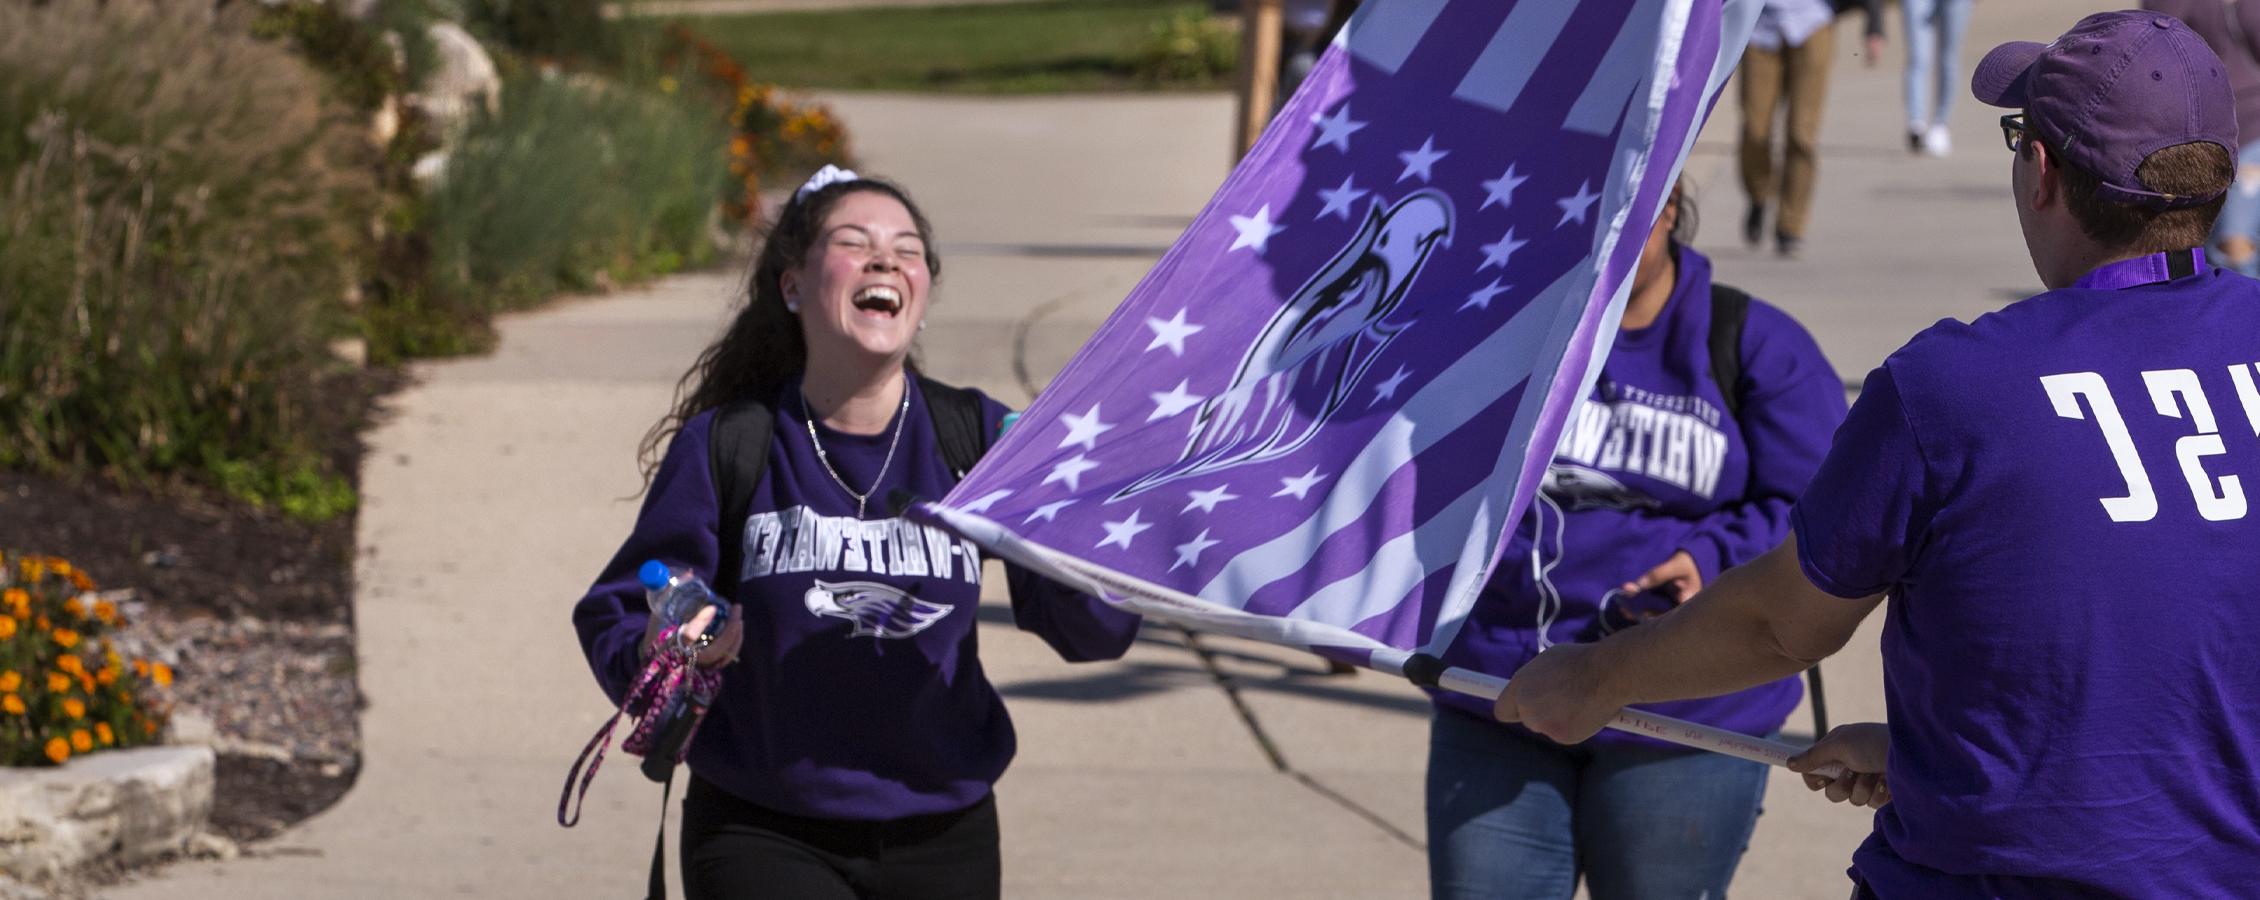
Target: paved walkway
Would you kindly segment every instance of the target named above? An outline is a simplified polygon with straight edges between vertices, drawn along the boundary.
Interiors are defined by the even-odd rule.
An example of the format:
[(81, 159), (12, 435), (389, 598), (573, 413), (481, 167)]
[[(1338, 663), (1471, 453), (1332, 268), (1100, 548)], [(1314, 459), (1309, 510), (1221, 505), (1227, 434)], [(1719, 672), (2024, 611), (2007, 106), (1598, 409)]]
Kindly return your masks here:
[[(658, 793), (619, 755), (598, 779), (579, 829), (557, 828), (552, 805), (567, 765), (608, 711), (584, 671), (566, 612), (634, 518), (635, 444), (668, 401), (674, 379), (727, 315), (737, 272), (676, 277), (651, 288), (507, 319), (492, 358), (421, 366), (372, 440), (365, 471), (357, 603), (367, 759), (358, 784), (338, 806), (235, 862), (185, 864), (111, 894), (123, 898), (627, 897), (641, 890)], [(1008, 611), (984, 607), (983, 659), (1020, 725), (1022, 755), (1001, 785), (1008, 897), (1411, 897), (1426, 893), (1420, 807), (1427, 705), (1412, 689), (1381, 676), (1321, 677), (1308, 656), (1212, 637), (1196, 653), (1174, 629), (1154, 628), (1123, 662), (1069, 667), (1010, 626)], [(935, 219), (949, 263), (924, 348), (930, 370), (1018, 403), (1059, 368), (1205, 202), (1226, 171), (1232, 104), (1223, 95), (988, 100), (857, 95), (833, 98), (874, 170), (912, 185)], [(2008, 161), (1988, 112), (1968, 102), (1956, 112), (1957, 153), (1945, 160), (1911, 158), (1901, 148), (1896, 48), (1880, 70), (1841, 63), (1824, 138), (1825, 171), (1807, 257), (1789, 262), (1739, 248), (1730, 141), (1737, 108), (1730, 97), (1690, 163), (1710, 225), (1698, 241), (1726, 278), (1776, 301), (1809, 324), (1843, 374), (1855, 379), (1913, 332), (1944, 315), (1973, 316), (2034, 288), (2005, 189)], [(1739, 896), (1841, 898), (1845, 859), (1868, 830), (1867, 816), (1821, 802), (1780, 772), (1737, 887)], [(1995, 0), (1977, 4), (1970, 53), (2004, 38), (2054, 35), (2079, 15), (2074, 4)], [(1827, 671), (1837, 720), (1882, 717), (1873, 625)]]

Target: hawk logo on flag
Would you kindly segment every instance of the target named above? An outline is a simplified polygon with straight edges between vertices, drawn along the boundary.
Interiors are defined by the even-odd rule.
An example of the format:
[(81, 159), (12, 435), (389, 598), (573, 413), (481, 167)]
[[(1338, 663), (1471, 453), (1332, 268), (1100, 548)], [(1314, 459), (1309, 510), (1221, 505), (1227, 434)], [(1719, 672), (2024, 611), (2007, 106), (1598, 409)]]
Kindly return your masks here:
[(1439, 243), (1448, 244), (1453, 220), (1450, 198), (1440, 192), (1424, 190), (1410, 194), (1384, 211), (1378, 199), (1351, 240), (1272, 317), (1243, 358), (1223, 393), (1202, 405), (1179, 462), (1142, 478), (1114, 495), (1115, 501), (1178, 480), (1290, 455), (1322, 431), (1330, 417), (1350, 399), (1371, 365), (1405, 324), (1389, 322)]
[(1061, 582), (1200, 629), (1340, 652), (1358, 663), (1447, 647), (1480, 592), (1506, 536), (1528, 508), (1576, 406), (1591, 392), (1645, 238), (1757, 15), (1753, 0), (1368, 0), (1202, 213), (949, 498), (909, 511)]
[(921, 600), (888, 585), (869, 581), (829, 582), (817, 579), (803, 597), (809, 611), (819, 616), (844, 619), (854, 624), (849, 638), (869, 636), (890, 639), (906, 639), (921, 633), (952, 611), (954, 606)]

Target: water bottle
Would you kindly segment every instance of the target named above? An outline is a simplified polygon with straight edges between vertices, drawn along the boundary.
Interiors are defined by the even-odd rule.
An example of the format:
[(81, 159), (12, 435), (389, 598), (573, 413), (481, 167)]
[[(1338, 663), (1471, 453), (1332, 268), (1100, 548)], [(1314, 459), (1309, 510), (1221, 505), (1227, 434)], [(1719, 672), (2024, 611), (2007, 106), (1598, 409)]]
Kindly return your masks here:
[[(729, 604), (714, 593), (693, 571), (672, 569), (654, 559), (639, 569), (639, 577), (654, 615), (671, 626), (680, 626), (692, 620), (703, 607), (712, 606), (717, 610), (704, 633), (719, 634), (729, 618)], [(659, 712), (654, 744), (639, 766), (645, 776), (656, 782), (667, 782), (685, 743), (690, 739), (714, 698), (703, 688), (707, 683), (693, 679), (691, 689), (675, 694)]]
[(716, 613), (706, 630), (705, 634), (718, 635), (726, 623), (730, 611), (728, 603), (717, 595), (693, 572), (687, 569), (675, 570), (658, 560), (650, 560), (639, 569), (639, 580), (646, 591), (649, 608), (669, 626), (681, 626), (692, 620), (703, 607), (714, 606)]

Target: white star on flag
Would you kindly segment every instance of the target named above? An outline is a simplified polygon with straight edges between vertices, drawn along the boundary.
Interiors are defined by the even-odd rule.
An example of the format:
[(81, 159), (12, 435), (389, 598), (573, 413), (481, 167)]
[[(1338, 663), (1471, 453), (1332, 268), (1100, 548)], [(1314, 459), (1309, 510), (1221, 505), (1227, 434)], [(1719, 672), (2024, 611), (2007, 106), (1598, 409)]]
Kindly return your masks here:
[(1184, 342), (1187, 337), (1202, 330), (1204, 326), (1185, 323), (1185, 309), (1180, 309), (1172, 318), (1167, 321), (1149, 316), (1145, 324), (1155, 332), (1155, 336), (1144, 350), (1150, 351), (1158, 347), (1168, 347), (1174, 355), (1182, 356), (1184, 352)]
[(1190, 542), (1174, 547), (1178, 558), (1168, 571), (1187, 566), (1197, 566), (1199, 556), (1209, 548), (1218, 545), (1221, 541), (1208, 539), (1209, 531), (1205, 529)]
[(1485, 262), (1478, 267), (1478, 272), (1495, 266), (1504, 269), (1515, 251), (1526, 245), (1528, 241), (1519, 241), (1514, 239), (1514, 230), (1511, 226), (1499, 242), (1481, 246), (1482, 251), (1485, 255)]
[(1582, 182), (1578, 193), (1574, 196), (1557, 200), (1556, 203), (1563, 211), (1562, 219), (1556, 224), (1558, 228), (1573, 221), (1583, 224), (1586, 220), (1590, 209), (1599, 198), (1599, 194), (1590, 191), (1590, 181)]
[(987, 511), (999, 501), (1011, 495), (1014, 491), (1007, 489), (991, 492), (972, 502), (963, 507), (963, 511), (978, 513)]
[(1077, 500), (1069, 499), (1043, 505), (1024, 519), (1023, 524), (1031, 523), (1040, 519), (1044, 521), (1055, 521), (1058, 513), (1065, 508), (1074, 504)]
[(1229, 221), (1238, 234), (1227, 252), (1251, 246), (1259, 256), (1264, 253), (1269, 239), (1285, 230), (1284, 226), (1275, 225), (1270, 217), (1269, 205), (1262, 205), (1254, 216), (1230, 216)]
[(1056, 464), (1042, 483), (1065, 482), (1070, 490), (1079, 490), (1079, 479), (1083, 473), (1095, 468), (1099, 465), (1082, 454)]
[(1181, 512), (1189, 512), (1197, 508), (1206, 513), (1213, 513), (1218, 504), (1240, 498), (1228, 492), (1228, 485), (1221, 485), (1209, 491), (1190, 491), (1191, 500)]
[(1468, 299), (1457, 311), (1463, 311), (1473, 308), (1479, 308), (1488, 309), (1488, 305), (1492, 299), (1501, 294), (1512, 290), (1512, 285), (1503, 285), (1503, 279), (1494, 279), (1491, 284), (1470, 294)]
[(1353, 178), (1346, 176), (1340, 187), (1333, 189), (1322, 189), (1318, 192), (1324, 200), (1324, 207), (1314, 219), (1329, 216), (1337, 216), (1346, 221), (1351, 218), (1352, 205), (1358, 199), (1371, 191), (1354, 189)]
[(1292, 496), (1299, 500), (1306, 499), (1309, 491), (1328, 476), (1320, 475), (1315, 465), (1310, 471), (1301, 476), (1281, 479), (1283, 488), (1271, 496)]
[(1505, 173), (1499, 179), (1485, 180), (1481, 183), (1487, 193), (1486, 199), (1478, 210), (1486, 209), (1495, 202), (1505, 208), (1511, 207), (1513, 190), (1528, 180), (1528, 176), (1516, 177), (1514, 164), (1510, 164)]
[(1397, 181), (1401, 182), (1410, 179), (1416, 174), (1425, 182), (1432, 179), (1432, 166), (1450, 152), (1433, 149), (1433, 135), (1426, 139), (1419, 149), (1398, 154), (1406, 167)]
[(1369, 123), (1351, 120), (1349, 106), (1346, 102), (1333, 116), (1324, 116), (1314, 113), (1310, 119), (1320, 129), (1320, 134), (1311, 146), (1312, 150), (1333, 145), (1346, 154), (1350, 152), (1349, 141), (1351, 134), (1365, 127)]
[(1100, 405), (1094, 404), (1086, 413), (1080, 416), (1072, 414), (1062, 415), (1061, 422), (1069, 428), (1069, 433), (1057, 446), (1063, 448), (1080, 445), (1087, 450), (1095, 450), (1096, 439), (1105, 432), (1114, 429), (1115, 424), (1102, 422), (1099, 417)]
[(1378, 405), (1381, 401), (1392, 399), (1396, 390), (1410, 375), (1409, 368), (1401, 365), (1393, 375), (1380, 384), (1375, 386), (1376, 396), (1370, 405)]
[(1206, 398), (1187, 392), (1189, 380), (1181, 380), (1179, 384), (1169, 392), (1148, 394), (1157, 407), (1145, 420), (1151, 422), (1177, 415), (1203, 402)]
[(1104, 547), (1110, 544), (1115, 544), (1126, 550), (1131, 549), (1131, 543), (1135, 536), (1154, 526), (1139, 521), (1139, 511), (1134, 509), (1130, 517), (1122, 521), (1108, 522), (1102, 521), (1102, 527), (1107, 531), (1107, 537), (1098, 543), (1095, 547)]

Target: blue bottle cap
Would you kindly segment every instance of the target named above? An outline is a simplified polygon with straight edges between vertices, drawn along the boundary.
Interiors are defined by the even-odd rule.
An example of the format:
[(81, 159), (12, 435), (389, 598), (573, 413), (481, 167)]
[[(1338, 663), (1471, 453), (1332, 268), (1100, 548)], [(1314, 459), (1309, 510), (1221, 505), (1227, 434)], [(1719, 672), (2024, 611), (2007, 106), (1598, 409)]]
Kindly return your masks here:
[(646, 591), (658, 591), (668, 586), (672, 578), (671, 570), (663, 563), (657, 560), (649, 560), (640, 568), (638, 575), (639, 580)]

